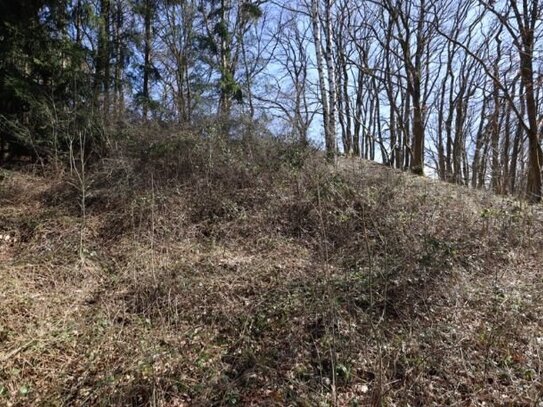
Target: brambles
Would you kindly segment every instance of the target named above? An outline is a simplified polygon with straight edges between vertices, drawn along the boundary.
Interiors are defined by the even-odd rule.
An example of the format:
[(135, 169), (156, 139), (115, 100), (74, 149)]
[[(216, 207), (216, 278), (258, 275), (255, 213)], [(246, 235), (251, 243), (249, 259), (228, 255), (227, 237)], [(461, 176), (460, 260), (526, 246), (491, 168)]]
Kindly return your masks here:
[[(0, 236), (10, 236), (10, 244), (0, 243), (0, 308), (0, 347), (0, 402), (19, 404), (197, 405), (323, 403), (339, 405), (380, 403), (445, 405), (464, 399), (480, 403), (531, 403), (539, 394), (541, 311), (541, 236), (532, 232), (541, 228), (543, 219), (538, 209), (474, 191), (419, 178), (367, 162), (339, 159), (336, 167), (329, 166), (322, 154), (301, 148), (293, 157), (287, 153), (287, 143), (254, 136), (251, 143), (200, 137), (193, 133), (172, 131), (157, 142), (140, 130), (103, 161), (86, 169), (89, 185), (84, 234), (80, 235), (81, 219), (78, 190), (65, 188), (70, 177), (42, 177), (21, 172), (3, 171), (0, 193)], [(81, 246), (86, 260), (80, 263)]]

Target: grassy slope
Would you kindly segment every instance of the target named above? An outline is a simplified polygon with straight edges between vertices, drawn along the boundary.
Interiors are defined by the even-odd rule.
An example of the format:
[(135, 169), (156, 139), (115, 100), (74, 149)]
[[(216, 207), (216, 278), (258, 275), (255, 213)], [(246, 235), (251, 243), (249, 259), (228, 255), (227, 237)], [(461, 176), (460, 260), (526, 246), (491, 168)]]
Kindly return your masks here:
[(0, 405), (158, 405), (162, 406), (215, 405), (484, 405), (536, 405), (542, 398), (543, 309), (542, 224), (541, 210), (469, 190), (398, 173), (370, 163), (341, 161), (338, 169), (325, 166), (318, 157), (310, 157), (300, 169), (290, 158), (273, 170), (260, 167), (234, 168), (226, 162), (213, 176), (209, 171), (190, 175), (188, 182), (141, 181), (142, 175), (132, 168), (120, 174), (102, 169), (93, 175), (81, 248), (80, 241), (81, 220), (77, 192), (63, 179), (2, 171), (0, 187), (0, 233), (10, 238), (0, 243)]

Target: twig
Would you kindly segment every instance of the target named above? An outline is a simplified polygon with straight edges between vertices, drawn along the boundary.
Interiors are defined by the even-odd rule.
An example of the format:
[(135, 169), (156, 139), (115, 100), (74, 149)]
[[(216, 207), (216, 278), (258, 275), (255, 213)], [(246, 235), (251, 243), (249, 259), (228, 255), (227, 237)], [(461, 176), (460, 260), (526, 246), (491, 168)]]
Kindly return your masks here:
[(0, 358), (0, 363), (2, 363), (6, 362), (10, 359), (15, 356), (19, 353), (23, 351), (36, 342), (36, 341), (37, 340), (33, 339), (19, 347), (6, 354), (5, 356), (1, 357)]

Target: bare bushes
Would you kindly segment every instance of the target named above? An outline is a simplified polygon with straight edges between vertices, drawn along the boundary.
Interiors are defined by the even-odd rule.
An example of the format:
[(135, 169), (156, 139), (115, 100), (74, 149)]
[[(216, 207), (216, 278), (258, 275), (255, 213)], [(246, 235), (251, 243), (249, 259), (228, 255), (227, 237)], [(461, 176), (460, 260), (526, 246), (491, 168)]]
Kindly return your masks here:
[[(226, 138), (215, 133), (213, 127), (203, 125), (186, 129), (141, 130), (130, 137), (109, 160), (114, 160), (121, 156), (126, 163), (127, 159), (132, 169), (124, 172), (130, 179), (123, 184), (131, 186), (125, 191), (131, 195), (131, 200), (139, 200), (143, 196), (149, 197), (152, 190), (155, 190), (157, 198), (164, 197), (166, 211), (170, 211), (176, 204), (181, 205), (193, 224), (207, 223), (211, 227), (221, 222), (236, 221), (265, 209), (274, 203), (274, 197), (288, 180), (295, 169), (301, 168), (310, 150), (256, 132), (251, 138), (241, 139)], [(107, 182), (96, 180), (94, 184), (106, 186)], [(138, 191), (139, 198), (134, 195), (134, 191)]]
[[(186, 237), (187, 230), (193, 230), (202, 240), (257, 241), (275, 235), (297, 239), (313, 251), (315, 259), (326, 263), (359, 277), (357, 289), (382, 307), (409, 309), (430, 296), (440, 296), (440, 290), (458, 270), (495, 272), (494, 267), (507, 261), (512, 251), (523, 245), (537, 246), (532, 233), (537, 218), (519, 203), (480, 196), (480, 192), (463, 190), (422, 180), (370, 163), (340, 159), (335, 167), (327, 165), (321, 156), (310, 149), (256, 134), (249, 139), (229, 139), (219, 136), (209, 125), (197, 128), (146, 132), (132, 136), (126, 157), (133, 157), (129, 192), (142, 191), (133, 197), (129, 217), (137, 213), (139, 230), (149, 230), (153, 222), (154, 237), (161, 240)], [(122, 223), (127, 227), (134, 219)]]
[(540, 258), (526, 259), (542, 248), (541, 217), (535, 208), (401, 173), (364, 162), (339, 158), (335, 167), (326, 163), (322, 154), (265, 137), (226, 140), (201, 131), (155, 129), (129, 133), (108, 156), (89, 168), (85, 230), (85, 267), (77, 267), (80, 223), (78, 188), (45, 180), (6, 173), (0, 195), (0, 233), (18, 237), (13, 247), (0, 244), (0, 282), (6, 293), (0, 300), (5, 309), (0, 339), (11, 358), (0, 369), (0, 394), (15, 404), (147, 404), (178, 405), (243, 404), (348, 404), (417, 403), (447, 405), (462, 398), (485, 397), (496, 405), (507, 391), (513, 400), (527, 399), (538, 384), (536, 347), (540, 336)]
[(328, 168), (304, 168), (297, 178), (297, 184), (291, 190), (291, 199), (286, 199), (275, 215), (280, 218), (284, 232), (309, 242), (316, 250), (317, 257), (360, 277), (359, 291), (372, 291), (371, 296), (390, 306), (407, 310), (438, 295), (456, 271), (493, 273), (508, 262), (512, 252), (528, 245), (534, 245), (534, 222), (540, 224), (530, 208), (523, 208), (520, 203), (493, 198), (486, 200), (486, 206), (479, 206), (482, 197), (471, 191), (460, 194), (454, 190), (406, 175), (397, 174), (387, 169), (367, 163), (361, 164), (344, 161), (338, 171)]
[(209, 123), (186, 129), (152, 128), (133, 131), (89, 174), (88, 213), (102, 216), (102, 225), (97, 235), (106, 241), (139, 236), (156, 250), (174, 241), (191, 237), (205, 242), (226, 241), (249, 245), (275, 236), (297, 240), (311, 250), (316, 261), (324, 262), (359, 277), (356, 290), (366, 292), (376, 302), (400, 307), (417, 303), (459, 270), (494, 271), (493, 267), (503, 263), (517, 247), (540, 244), (533, 232), (538, 226), (537, 217), (518, 203), (479, 196), (479, 192), (466, 190), (461, 193), (455, 188), (411, 177), (370, 163), (340, 159), (335, 167), (326, 164), (322, 156), (309, 148), (287, 143), (256, 132), (251, 138), (224, 138)]

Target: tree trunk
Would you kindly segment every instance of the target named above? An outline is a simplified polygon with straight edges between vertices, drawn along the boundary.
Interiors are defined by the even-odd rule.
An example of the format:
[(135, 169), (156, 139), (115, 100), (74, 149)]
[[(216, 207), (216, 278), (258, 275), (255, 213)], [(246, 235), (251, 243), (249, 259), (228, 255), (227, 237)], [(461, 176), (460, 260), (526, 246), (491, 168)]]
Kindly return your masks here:
[(316, 60), (319, 83), (320, 99), (322, 106), (323, 121), (325, 140), (325, 147), (327, 156), (330, 160), (335, 154), (335, 135), (332, 130), (329, 108), (329, 102), (326, 89), (326, 81), (324, 69), (324, 60), (321, 39), (321, 31), (319, 17), (319, 7), (318, 0), (311, 0), (311, 18), (313, 37), (316, 56)]
[(541, 172), (541, 163), (543, 160), (543, 153), (540, 146), (539, 137), (537, 126), (537, 107), (534, 95), (532, 57), (531, 55), (532, 45), (530, 42), (525, 47), (530, 51), (521, 52), (521, 74), (526, 96), (526, 110), (529, 125), (528, 132), (528, 163), (527, 186), (526, 194), (529, 202), (536, 203), (541, 201), (541, 189), (542, 185)]
[(143, 87), (142, 91), (143, 101), (143, 118), (146, 122), (148, 119), (148, 113), (150, 105), (150, 76), (152, 72), (151, 56), (152, 48), (152, 27), (153, 9), (152, 0), (146, 0), (145, 4), (144, 19), (144, 57), (143, 80)]
[(328, 131), (329, 140), (327, 144), (331, 145), (332, 156), (336, 151), (336, 126), (337, 104), (337, 90), (335, 68), (333, 50), (333, 41), (332, 18), (331, 13), (332, 5), (330, 0), (326, 0), (325, 5), (325, 17), (324, 32), (326, 37), (325, 41), (326, 47), (325, 57), (327, 69), (329, 106)]

